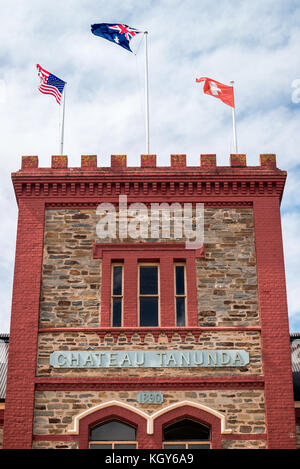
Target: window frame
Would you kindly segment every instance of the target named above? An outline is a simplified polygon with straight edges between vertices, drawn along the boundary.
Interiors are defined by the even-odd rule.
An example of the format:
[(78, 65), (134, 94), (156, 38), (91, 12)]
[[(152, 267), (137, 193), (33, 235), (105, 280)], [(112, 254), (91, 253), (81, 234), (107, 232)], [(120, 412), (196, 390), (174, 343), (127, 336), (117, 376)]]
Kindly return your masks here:
[[(124, 445), (128, 444), (135, 445), (135, 448), (131, 448), (134, 449), (138, 449), (138, 428), (131, 424), (126, 422), (119, 418), (111, 418), (113, 419), (108, 419), (101, 422), (89, 428), (89, 433), (90, 433), (92, 429), (106, 424), (110, 422), (117, 422), (126, 426), (134, 428), (135, 430), (136, 439), (134, 440), (91, 440), (89, 434), (88, 448), (90, 449), (91, 444), (92, 445), (111, 445), (111, 449), (118, 449), (123, 450), (119, 448), (115, 448), (115, 445), (120, 445), (124, 444)], [(97, 448), (92, 448), (92, 449), (96, 449)]]
[(125, 444), (135, 445), (135, 448), (130, 448), (133, 449), (138, 449), (138, 441), (125, 441), (121, 440), (115, 441), (116, 440), (110, 441), (94, 441), (90, 440), (89, 443), (89, 450), (90, 449), (98, 449), (96, 448), (91, 448), (90, 446), (93, 445), (111, 445), (111, 448), (104, 448), (107, 449), (112, 449), (123, 450), (120, 448), (115, 448), (115, 445), (120, 445), (122, 444), (127, 445)]
[[(200, 446), (205, 445), (209, 445), (210, 450), (212, 447), (212, 430), (211, 425), (207, 425), (206, 423), (199, 421), (191, 416), (183, 416), (182, 418), (176, 419), (176, 421), (172, 423), (172, 422), (166, 424), (162, 426), (162, 449), (169, 449), (165, 446), (177, 445), (181, 445), (185, 447), (180, 449), (188, 449), (192, 450), (194, 448), (190, 448), (189, 445), (196, 445)], [(200, 439), (192, 440), (188, 439), (184, 440), (176, 439), (165, 440), (165, 431), (171, 426), (175, 426), (179, 424), (186, 420), (191, 422), (204, 427), (208, 430), (209, 434), (208, 439)], [(201, 449), (200, 447), (196, 449)], [(173, 448), (168, 448), (171, 449)]]
[[(188, 301), (187, 298), (187, 285), (186, 266), (186, 262), (184, 261), (174, 261), (174, 266), (173, 270), (174, 274), (174, 307), (175, 317), (174, 321), (175, 323), (175, 327), (186, 327), (188, 321), (187, 312)], [(178, 294), (177, 295), (176, 288), (176, 266), (180, 266), (184, 267), (184, 295)], [(185, 308), (184, 315), (184, 326), (178, 326), (177, 321), (177, 298), (184, 298), (184, 304)]]
[[(160, 261), (153, 261), (155, 262), (149, 261), (147, 263), (147, 259), (142, 259), (138, 260), (137, 267), (137, 321), (138, 327), (160, 327), (161, 322), (160, 317), (160, 313), (161, 309), (160, 304), (160, 294), (161, 290), (160, 285)], [(157, 326), (140, 326), (141, 319), (140, 312), (140, 297), (149, 298), (157, 298), (158, 302), (157, 315), (158, 313), (158, 322)], [(140, 294), (140, 267), (144, 267), (153, 266), (157, 267), (157, 294)]]
[[(174, 303), (174, 281), (172, 272), (174, 261), (181, 260), (186, 262), (187, 300), (186, 318), (187, 322), (186, 327), (198, 327), (198, 323), (196, 261), (204, 258), (204, 248), (194, 249), (186, 249), (185, 243), (179, 242), (143, 242), (139, 243), (127, 242), (120, 243), (95, 243), (93, 247), (93, 258), (102, 260), (101, 267), (102, 271), (101, 290), (101, 299), (99, 312), (100, 318), (100, 329), (111, 327), (111, 262), (119, 260), (124, 262), (124, 284), (123, 323), (122, 328), (139, 328), (138, 295), (137, 282), (132, 282), (133, 277), (137, 280), (138, 262), (160, 261), (160, 277), (165, 279), (167, 288), (160, 289), (159, 314), (159, 327), (175, 328)], [(158, 325), (152, 328), (157, 329)]]
[[(201, 441), (173, 441), (167, 442), (163, 441), (162, 448), (163, 449), (169, 449), (171, 450), (176, 448), (166, 448), (166, 446), (177, 445), (181, 445), (186, 447), (182, 448), (180, 449), (186, 449), (193, 450), (193, 448), (189, 448), (188, 444), (189, 445), (195, 445), (200, 446), (204, 445), (208, 446), (209, 444), (209, 448), (210, 450), (212, 448), (211, 443), (211, 441), (205, 441), (205, 443), (202, 439)], [(200, 449), (202, 448), (198, 448), (196, 450)], [(208, 449), (208, 448), (204, 448), (207, 449)]]
[[(119, 260), (117, 261), (112, 261), (111, 264), (111, 305), (110, 309), (111, 321), (111, 326), (112, 328), (117, 327), (123, 327), (124, 321), (124, 262), (123, 262)], [(122, 267), (122, 278), (121, 291), (121, 295), (114, 295), (114, 268), (117, 267)], [(121, 326), (114, 326), (113, 323), (114, 319), (113, 310), (114, 302), (114, 298), (121, 298)]]

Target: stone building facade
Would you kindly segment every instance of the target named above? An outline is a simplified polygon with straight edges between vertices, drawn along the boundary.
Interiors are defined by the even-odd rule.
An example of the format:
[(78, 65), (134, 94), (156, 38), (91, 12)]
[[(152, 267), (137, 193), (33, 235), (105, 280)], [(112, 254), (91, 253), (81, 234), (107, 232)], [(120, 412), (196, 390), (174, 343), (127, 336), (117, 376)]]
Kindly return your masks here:
[[(3, 448), (85, 448), (92, 447), (183, 448), (296, 448), (295, 417), (280, 216), (280, 204), (287, 172), (277, 169), (275, 154), (260, 155), (260, 166), (247, 167), (245, 155), (231, 155), (229, 167), (216, 166), (216, 155), (201, 155), (200, 167), (187, 167), (185, 155), (171, 155), (171, 167), (157, 167), (155, 155), (141, 155), (141, 167), (126, 167), (126, 155), (111, 155), (111, 167), (98, 167), (96, 155), (83, 155), (80, 168), (68, 168), (67, 156), (53, 156), (51, 168), (38, 168), (38, 157), (28, 156), (22, 158), (22, 169), (12, 175), (19, 210), (3, 440)], [(203, 242), (191, 244), (183, 229), (179, 238), (175, 210), (168, 212), (170, 204), (189, 207), (181, 219), (195, 234), (198, 224), (197, 206), (201, 207)], [(151, 204), (162, 204), (156, 232), (142, 231)], [(110, 209), (110, 217), (106, 221), (122, 223), (122, 235), (107, 230), (105, 240), (98, 222), (107, 218)], [(163, 219), (169, 212), (170, 231), (163, 231)], [(125, 201), (126, 228), (121, 205)], [(127, 438), (119, 437), (123, 424)], [(184, 438), (193, 431), (200, 436)], [(103, 437), (104, 430), (112, 436)]]

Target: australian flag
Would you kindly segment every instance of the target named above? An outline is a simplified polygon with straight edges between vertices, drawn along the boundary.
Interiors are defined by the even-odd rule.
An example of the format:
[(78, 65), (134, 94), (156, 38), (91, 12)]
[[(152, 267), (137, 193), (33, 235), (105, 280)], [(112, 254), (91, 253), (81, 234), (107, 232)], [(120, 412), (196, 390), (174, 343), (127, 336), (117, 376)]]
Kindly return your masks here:
[(104, 38), (119, 45), (124, 48), (131, 52), (130, 45), (130, 40), (138, 34), (143, 32), (128, 26), (124, 24), (115, 24), (101, 23), (99, 24), (95, 24), (91, 25), (91, 30), (93, 34)]

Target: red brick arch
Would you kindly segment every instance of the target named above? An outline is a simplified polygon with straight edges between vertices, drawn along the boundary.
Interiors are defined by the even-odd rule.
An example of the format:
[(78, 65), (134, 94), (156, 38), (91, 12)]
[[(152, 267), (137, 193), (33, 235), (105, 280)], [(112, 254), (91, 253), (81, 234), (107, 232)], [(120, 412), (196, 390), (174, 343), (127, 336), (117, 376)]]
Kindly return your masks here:
[(138, 444), (138, 448), (145, 448), (145, 442), (150, 438), (147, 434), (147, 420), (133, 411), (117, 405), (112, 405), (95, 411), (82, 418), (79, 423), (79, 449), (88, 449), (89, 441), (89, 431), (91, 427), (111, 419), (116, 419), (128, 424), (135, 426), (137, 428)]
[(89, 431), (91, 427), (111, 419), (116, 419), (128, 424), (135, 426), (137, 430), (138, 439), (137, 440), (139, 449), (158, 449), (162, 448), (163, 427), (185, 418), (190, 418), (210, 427), (211, 431), (211, 441), (213, 449), (221, 449), (221, 419), (214, 415), (204, 410), (193, 406), (187, 405), (180, 406), (165, 412), (154, 420), (154, 430), (153, 434), (147, 434), (147, 419), (132, 410), (114, 404), (95, 411), (82, 418), (79, 423), (79, 449), (87, 449), (89, 442)]
[(221, 420), (216, 416), (202, 409), (192, 406), (186, 405), (177, 407), (157, 417), (154, 421), (154, 433), (153, 438), (155, 442), (157, 448), (162, 448), (163, 428), (166, 426), (176, 422), (185, 418), (189, 418), (210, 427), (211, 431), (211, 437), (212, 449), (221, 449)]

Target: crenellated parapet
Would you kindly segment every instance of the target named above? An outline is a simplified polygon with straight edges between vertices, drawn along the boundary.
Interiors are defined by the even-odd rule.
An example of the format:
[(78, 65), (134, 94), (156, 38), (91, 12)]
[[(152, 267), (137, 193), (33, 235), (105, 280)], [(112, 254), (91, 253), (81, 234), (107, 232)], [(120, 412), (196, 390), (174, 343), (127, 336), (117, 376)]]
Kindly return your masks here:
[(54, 203), (58, 199), (64, 198), (65, 203), (78, 202), (79, 199), (84, 199), (86, 203), (92, 203), (100, 199), (113, 199), (122, 194), (132, 198), (142, 197), (146, 200), (148, 196), (160, 198), (172, 197), (172, 199), (184, 200), (214, 197), (214, 203), (221, 202), (223, 197), (233, 197), (232, 203), (241, 197), (245, 203), (258, 196), (275, 196), (281, 199), (287, 173), (277, 168), (275, 154), (260, 154), (260, 166), (247, 166), (246, 154), (230, 154), (230, 166), (217, 166), (216, 154), (201, 154), (199, 166), (187, 166), (185, 154), (170, 154), (170, 166), (157, 166), (157, 159), (155, 154), (147, 155), (142, 153), (139, 167), (127, 166), (127, 155), (111, 155), (111, 166), (97, 166), (97, 155), (81, 155), (81, 167), (69, 167), (67, 155), (53, 155), (50, 168), (39, 168), (38, 156), (22, 156), (22, 169), (12, 174), (12, 178), (17, 199), (21, 197), (37, 197), (44, 198), (50, 203)]

